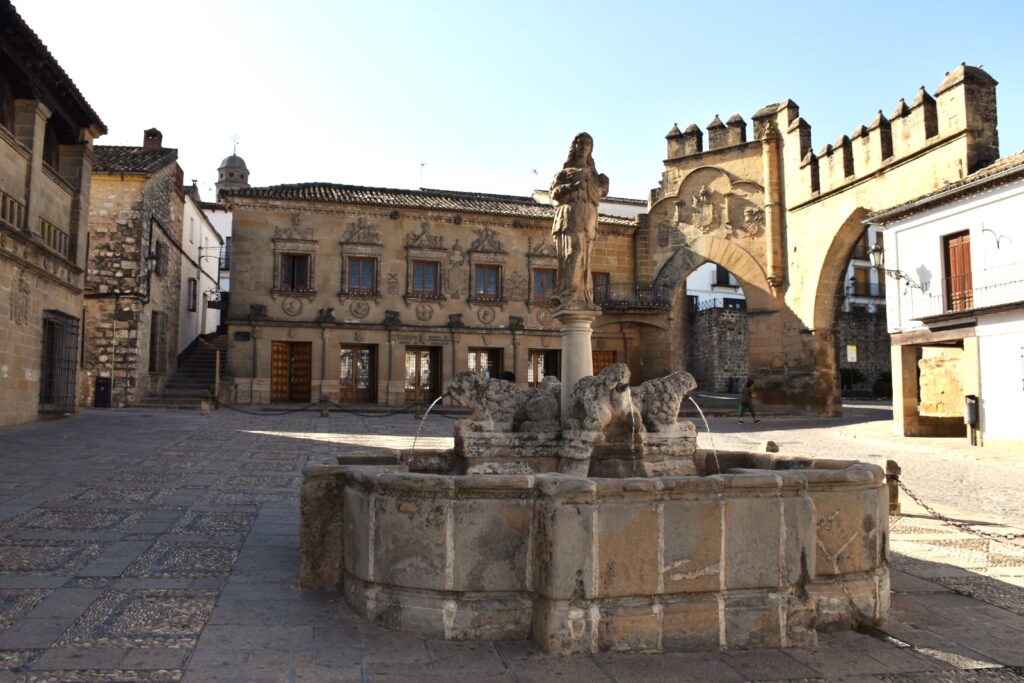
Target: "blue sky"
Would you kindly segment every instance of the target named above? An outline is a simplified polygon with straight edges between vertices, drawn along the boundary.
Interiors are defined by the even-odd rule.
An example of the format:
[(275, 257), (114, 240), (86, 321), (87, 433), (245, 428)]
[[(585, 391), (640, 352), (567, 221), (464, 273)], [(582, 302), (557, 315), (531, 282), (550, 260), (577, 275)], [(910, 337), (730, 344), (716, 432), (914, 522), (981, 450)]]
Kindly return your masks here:
[(143, 130), (154, 125), (163, 132), (165, 146), (177, 147), (187, 182), (194, 177), (209, 200), (219, 160), (230, 153), (234, 133), (255, 185), (313, 181), (414, 188), (425, 187), (516, 194), (547, 187), (578, 130), (593, 134), (598, 168), (611, 177), (611, 195), (642, 198), (660, 179), (666, 134), (674, 122), (704, 126), (715, 116), (742, 115), (747, 121), (763, 105), (790, 97), (811, 125), (814, 150), (895, 107), (900, 96), (910, 102), (921, 84), (934, 93), (946, 72), (962, 62), (982, 66), (998, 80), (1001, 153), (1024, 149), (1024, 3), (975, 1), (969, 5), (950, 2), (773, 3), (607, 2), (338, 1), (205, 0), (201, 1), (13, 0), (17, 9), (44, 41), (110, 128), (99, 144), (141, 144)]

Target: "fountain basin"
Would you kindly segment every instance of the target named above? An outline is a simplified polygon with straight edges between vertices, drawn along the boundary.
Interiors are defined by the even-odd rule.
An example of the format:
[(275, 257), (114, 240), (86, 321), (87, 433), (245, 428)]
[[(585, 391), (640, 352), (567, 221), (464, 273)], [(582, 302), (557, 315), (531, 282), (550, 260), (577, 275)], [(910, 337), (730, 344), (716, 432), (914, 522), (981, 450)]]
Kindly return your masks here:
[[(372, 622), (394, 629), (450, 639), (532, 639), (546, 651), (565, 654), (606, 650), (648, 652), (813, 645), (820, 630), (877, 624), (888, 610), (888, 502), (881, 468), (851, 461), (813, 460), (749, 453), (718, 453), (725, 473), (717, 473), (702, 451), (694, 459), (703, 476), (670, 476), (647, 478), (576, 478), (557, 473), (486, 475), (410, 472), (406, 464), (309, 466), (302, 491), (300, 584), (309, 589), (342, 591), (349, 608)], [(417, 462), (445, 462), (443, 452), (430, 456), (419, 452)]]

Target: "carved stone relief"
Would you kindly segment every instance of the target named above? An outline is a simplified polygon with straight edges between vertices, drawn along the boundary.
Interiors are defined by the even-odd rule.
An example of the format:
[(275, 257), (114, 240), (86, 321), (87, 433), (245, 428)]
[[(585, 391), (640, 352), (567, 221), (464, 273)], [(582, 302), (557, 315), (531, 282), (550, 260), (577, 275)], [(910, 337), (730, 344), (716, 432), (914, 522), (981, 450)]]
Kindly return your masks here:
[(691, 235), (718, 233), (727, 239), (758, 236), (764, 231), (763, 187), (753, 182), (733, 178), (718, 168), (702, 168), (693, 172), (682, 181), (677, 195), (669, 208), (672, 217), (666, 216), (658, 223), (657, 243), (661, 247), (671, 246), (675, 234), (686, 233)]
[(293, 297), (287, 297), (282, 300), (282, 309), (284, 313), (290, 316), (296, 316), (301, 313), (303, 306), (302, 301)]
[(443, 250), (445, 248), (443, 236), (432, 234), (428, 223), (421, 223), (419, 233), (411, 233), (407, 235), (406, 246), (410, 248), (431, 249)]
[(416, 316), (419, 321), (424, 322), (429, 321), (434, 315), (434, 307), (427, 303), (421, 303), (416, 306), (415, 313)]
[(546, 310), (541, 310), (537, 312), (536, 317), (537, 322), (542, 326), (549, 326), (552, 322), (552, 317), (550, 312)]
[(506, 290), (511, 301), (526, 301), (528, 294), (528, 282), (525, 276), (521, 273), (517, 271), (508, 276), (506, 286)]
[(389, 272), (387, 275), (386, 290), (389, 295), (395, 295), (400, 294), (400, 287), (399, 274), (394, 272)]
[(360, 319), (366, 317), (370, 310), (368, 302), (364, 300), (357, 300), (352, 302), (349, 308), (350, 313), (355, 317)]
[(357, 220), (349, 224), (342, 238), (342, 243), (369, 244), (378, 245), (382, 243), (380, 231), (376, 230), (374, 225), (368, 223), (364, 217), (359, 217)]
[(469, 252), (477, 252), (502, 254), (506, 253), (496, 235), (495, 229), (487, 228), (483, 228), (475, 231), (476, 238), (471, 244), (469, 248)]
[(493, 322), (497, 316), (494, 308), (489, 306), (483, 306), (478, 308), (477, 313), (478, 320), (482, 323), (489, 324)]
[(30, 296), (32, 289), (28, 274), (24, 270), (20, 270), (18, 277), (17, 285), (10, 290), (10, 312), (11, 318), (15, 324), (24, 325), (28, 323), (30, 310)]

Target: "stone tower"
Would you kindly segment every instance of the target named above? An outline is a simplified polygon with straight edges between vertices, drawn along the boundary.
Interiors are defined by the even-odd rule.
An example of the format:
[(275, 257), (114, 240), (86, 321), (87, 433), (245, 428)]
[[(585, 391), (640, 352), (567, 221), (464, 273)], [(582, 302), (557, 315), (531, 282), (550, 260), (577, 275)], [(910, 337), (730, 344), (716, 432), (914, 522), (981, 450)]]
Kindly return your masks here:
[(218, 179), (216, 183), (217, 194), (219, 198), (222, 191), (229, 190), (240, 189), (249, 187), (249, 172), (244, 160), (234, 153), (222, 161), (218, 169)]

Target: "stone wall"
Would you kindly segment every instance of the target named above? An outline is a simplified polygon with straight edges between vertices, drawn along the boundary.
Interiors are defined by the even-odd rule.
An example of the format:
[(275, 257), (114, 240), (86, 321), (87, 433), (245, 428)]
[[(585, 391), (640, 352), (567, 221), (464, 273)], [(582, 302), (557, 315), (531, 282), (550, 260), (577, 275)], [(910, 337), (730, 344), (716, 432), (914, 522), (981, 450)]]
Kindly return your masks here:
[(737, 391), (746, 380), (748, 371), (748, 335), (746, 311), (738, 309), (710, 308), (694, 314), (689, 336), (690, 370), (702, 390), (718, 392)]
[[(157, 393), (176, 365), (175, 345), (179, 313), (181, 265), (182, 198), (179, 166), (172, 162), (151, 174), (94, 174), (90, 218), (90, 238), (87, 276), (85, 351), (79, 385), (80, 402), (85, 405), (93, 404), (96, 377), (112, 377), (112, 406), (134, 405), (149, 393)], [(154, 311), (166, 316), (166, 341), (163, 345), (162, 372), (150, 372), (151, 329)], [(152, 254), (160, 259), (146, 259)]]
[(918, 409), (920, 415), (934, 417), (962, 417), (964, 409), (964, 393), (962, 383), (962, 371), (963, 349), (958, 347), (935, 347), (923, 346), (922, 356), (918, 362), (920, 374), (920, 401)]
[[(836, 320), (840, 373), (852, 379), (860, 376), (859, 381), (853, 382), (851, 386), (842, 386), (843, 391), (849, 391), (853, 393), (875, 395), (876, 381), (881, 385), (887, 385), (891, 392), (891, 363), (890, 338), (887, 329), (885, 309), (881, 308), (877, 313), (859, 310), (838, 312)], [(848, 346), (856, 346), (855, 361), (851, 362)]]

